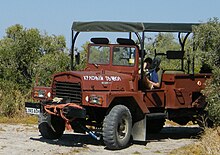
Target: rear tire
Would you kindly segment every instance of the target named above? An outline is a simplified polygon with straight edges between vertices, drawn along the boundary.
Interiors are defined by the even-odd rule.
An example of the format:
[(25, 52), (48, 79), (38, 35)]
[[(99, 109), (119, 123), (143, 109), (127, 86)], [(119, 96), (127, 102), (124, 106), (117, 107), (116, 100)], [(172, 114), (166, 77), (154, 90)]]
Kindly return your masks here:
[(52, 115), (47, 114), (47, 115), (40, 114), (39, 119), (39, 124), (38, 126), (40, 134), (41, 132), (42, 137), (46, 138), (47, 139), (58, 139), (62, 136), (65, 129), (65, 121), (60, 117)]
[(103, 138), (104, 142), (108, 149), (120, 149), (124, 148), (129, 145), (128, 144), (130, 140), (131, 136), (132, 124), (132, 118), (131, 114), (129, 110), (126, 106), (122, 105), (116, 105), (116, 106), (112, 108), (108, 115), (105, 117), (103, 125)]

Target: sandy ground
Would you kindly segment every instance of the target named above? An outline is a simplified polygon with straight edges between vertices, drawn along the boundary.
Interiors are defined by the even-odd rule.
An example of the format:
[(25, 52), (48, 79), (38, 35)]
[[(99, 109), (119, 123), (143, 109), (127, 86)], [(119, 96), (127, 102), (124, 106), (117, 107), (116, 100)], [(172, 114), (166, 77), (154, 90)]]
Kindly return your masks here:
[(41, 137), (39, 133), (36, 125), (29, 125), (7, 124), (0, 124), (0, 155), (31, 155), (29, 154), (38, 155), (46, 154), (49, 155), (63, 155), (78, 154), (89, 155), (93, 154), (100, 155), (107, 154), (130, 155), (128, 154), (137, 155), (142, 154), (157, 155), (161, 155), (169, 153), (172, 150), (186, 145), (191, 144), (197, 141), (198, 134), (200, 131), (199, 127), (193, 126), (188, 127), (172, 126), (165, 126), (162, 131), (158, 134), (149, 134), (147, 144), (132, 144), (128, 148), (121, 150), (112, 151), (105, 148), (102, 141), (97, 141), (93, 139), (87, 135), (83, 135), (75, 134), (69, 131), (65, 131), (65, 134), (58, 140), (48, 140)]

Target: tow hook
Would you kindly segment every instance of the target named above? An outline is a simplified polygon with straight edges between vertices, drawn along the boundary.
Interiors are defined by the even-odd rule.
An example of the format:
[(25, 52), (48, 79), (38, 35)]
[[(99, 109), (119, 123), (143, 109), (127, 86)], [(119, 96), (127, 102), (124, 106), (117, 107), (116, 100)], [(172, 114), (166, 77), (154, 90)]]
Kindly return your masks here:
[(85, 126), (81, 125), (79, 122), (75, 122), (84, 130), (85, 130), (86, 134), (87, 133), (93, 138), (99, 141), (101, 138), (101, 136), (99, 136), (95, 133), (89, 129)]

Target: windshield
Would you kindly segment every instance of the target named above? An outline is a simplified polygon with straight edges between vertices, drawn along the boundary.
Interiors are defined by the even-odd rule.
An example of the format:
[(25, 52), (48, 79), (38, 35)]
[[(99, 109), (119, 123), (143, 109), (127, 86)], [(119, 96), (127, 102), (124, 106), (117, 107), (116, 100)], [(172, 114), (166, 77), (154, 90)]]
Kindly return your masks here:
[(110, 60), (110, 47), (106, 46), (91, 46), (89, 50), (89, 63), (92, 64), (109, 64)]
[(122, 47), (118, 46), (120, 47), (114, 47), (113, 50), (113, 65), (126, 66), (134, 66), (135, 64), (135, 51), (136, 51), (134, 47)]

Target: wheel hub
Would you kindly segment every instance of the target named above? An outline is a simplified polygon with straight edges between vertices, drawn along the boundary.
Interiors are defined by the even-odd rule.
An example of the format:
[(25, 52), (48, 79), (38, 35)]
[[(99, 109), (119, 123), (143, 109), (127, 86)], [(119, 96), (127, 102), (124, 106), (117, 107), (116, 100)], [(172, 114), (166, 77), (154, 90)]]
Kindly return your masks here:
[(127, 120), (123, 118), (122, 119), (119, 123), (118, 126), (118, 135), (120, 139), (122, 139), (126, 136), (128, 129), (128, 127)]

